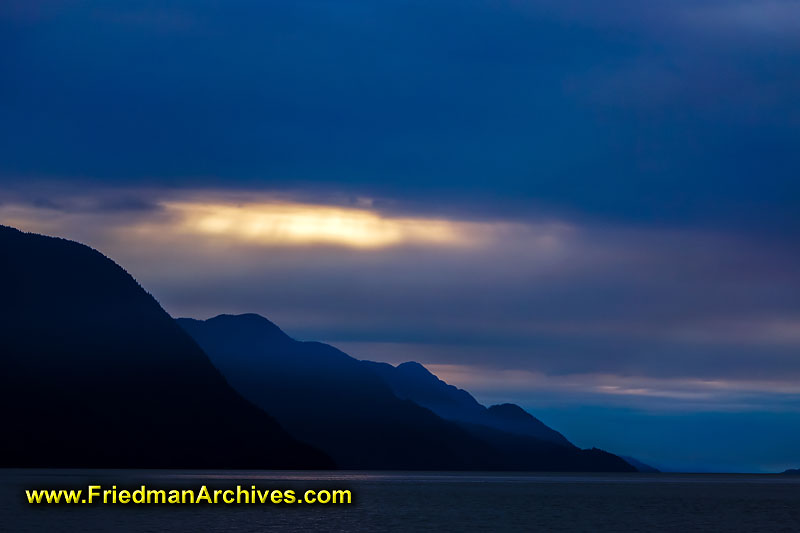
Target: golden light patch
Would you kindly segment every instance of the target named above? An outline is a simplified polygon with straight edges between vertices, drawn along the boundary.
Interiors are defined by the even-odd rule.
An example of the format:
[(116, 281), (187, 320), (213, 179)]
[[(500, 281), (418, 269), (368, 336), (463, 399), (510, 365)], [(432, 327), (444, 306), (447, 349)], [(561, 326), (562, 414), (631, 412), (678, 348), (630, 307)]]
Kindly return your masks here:
[(167, 211), (177, 216), (177, 230), (184, 232), (223, 237), (267, 245), (300, 245), (323, 244), (340, 245), (361, 248), (377, 248), (408, 243), (450, 245), (461, 245), (470, 243), (471, 231), (467, 224), (437, 219), (411, 218), (391, 218), (367, 209), (292, 203), (221, 204), (209, 203), (175, 202), (163, 204)]

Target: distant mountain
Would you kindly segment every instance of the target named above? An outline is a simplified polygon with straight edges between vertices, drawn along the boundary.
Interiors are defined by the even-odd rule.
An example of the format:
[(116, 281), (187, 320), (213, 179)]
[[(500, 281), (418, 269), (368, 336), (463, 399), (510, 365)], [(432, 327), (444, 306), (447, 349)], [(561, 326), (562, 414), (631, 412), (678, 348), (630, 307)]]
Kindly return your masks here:
[[(634, 471), (633, 467), (618, 457), (599, 450), (580, 450), (575, 447), (478, 424), (449, 421), (410, 400), (396, 396), (373, 363), (359, 361), (324, 343), (295, 341), (262, 316), (248, 315), (221, 315), (208, 320), (178, 319), (179, 324), (197, 341), (234, 387), (246, 397), (272, 414), (294, 435), (326, 451), (344, 468), (397, 469), (448, 469), (596, 471)], [(408, 370), (428, 373), (422, 366)]]
[(632, 457), (628, 456), (621, 456), (624, 460), (630, 464), (640, 472), (643, 473), (660, 473), (660, 470), (657, 469)]
[(330, 457), (290, 436), (275, 420), (234, 391), (193, 340), (174, 321), (122, 268), (95, 250), (72, 241), (25, 233), (0, 225), (0, 403), (2, 411), (2, 437), (0, 441), (0, 466), (32, 467), (303, 468), (333, 467)]
[(258, 315), (248, 314), (236, 316), (223, 315), (204, 321), (177, 319), (181, 326), (194, 337), (228, 379), (243, 395), (270, 412), (293, 434), (325, 450), (344, 468), (397, 469), (464, 469), (476, 464), (498, 469), (501, 461), (492, 461), (493, 450), (486, 444), (414, 403), (396, 398), (387, 385), (363, 364), (331, 346), (319, 343), (294, 341), (266, 319)]
[(574, 447), (563, 435), (547, 426), (515, 404), (501, 404), (487, 408), (476, 401), (468, 392), (446, 383), (427, 370), (424, 366), (416, 362), (406, 362), (395, 367), (389, 364), (364, 361), (374, 371), (380, 375), (398, 397), (410, 400), (431, 410), (445, 419), (486, 426), (508, 432), (532, 437), (566, 446)]
[(781, 474), (786, 475), (791, 475), (796, 476), (794, 475), (800, 476), (800, 469), (787, 469)]
[(563, 435), (547, 426), (535, 417), (517, 405), (515, 404), (506, 403), (490, 406), (487, 410), (490, 416), (487, 425), (488, 425), (514, 433), (523, 434), (566, 445), (573, 445)]

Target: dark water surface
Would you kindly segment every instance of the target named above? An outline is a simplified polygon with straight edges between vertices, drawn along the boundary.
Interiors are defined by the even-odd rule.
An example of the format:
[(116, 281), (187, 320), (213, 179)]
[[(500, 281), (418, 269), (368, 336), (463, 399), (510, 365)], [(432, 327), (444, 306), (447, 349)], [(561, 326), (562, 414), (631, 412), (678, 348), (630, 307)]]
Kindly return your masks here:
[[(0, 470), (0, 532), (116, 531), (256, 532), (269, 531), (696, 531), (800, 531), (800, 478), (762, 475), (582, 474), (435, 473), (236, 471), (31, 470)], [(198, 488), (203, 484), (220, 487), (255, 486), (264, 489), (293, 489), (301, 495), (306, 489), (347, 488), (353, 492), (353, 505), (133, 505), (29, 505), (23, 491), (32, 488), (72, 488), (85, 490), (89, 484), (134, 489), (145, 483), (150, 488)]]

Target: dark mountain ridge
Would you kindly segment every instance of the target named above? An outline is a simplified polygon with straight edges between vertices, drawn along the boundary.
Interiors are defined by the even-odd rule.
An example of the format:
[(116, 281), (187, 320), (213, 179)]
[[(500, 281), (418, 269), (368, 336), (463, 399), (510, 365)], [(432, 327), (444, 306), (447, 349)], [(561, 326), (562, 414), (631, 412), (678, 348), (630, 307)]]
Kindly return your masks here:
[[(429, 407), (398, 396), (380, 374), (387, 370), (381, 364), (359, 361), (329, 345), (292, 339), (264, 317), (248, 315), (222, 315), (206, 320), (178, 319), (178, 323), (192, 335), (234, 387), (246, 397), (272, 414), (294, 435), (324, 450), (344, 468), (579, 471), (634, 471), (633, 467), (618, 457), (599, 450), (581, 450), (568, 443), (557, 442), (470, 422), (446, 420)], [(510, 415), (507, 407), (496, 407), (491, 414), (467, 393), (452, 386), (454, 396), (467, 405), (474, 401), (476, 417), (485, 416), (506, 423), (509, 418), (516, 424), (520, 422), (520, 413)], [(434, 381), (449, 387), (417, 363), (400, 370), (430, 383)]]
[(635, 468), (642, 473), (660, 473), (660, 470), (633, 457), (627, 456), (619, 456), (621, 457)]
[(331, 460), (321, 452), (292, 438), (275, 420), (234, 391), (200, 348), (131, 276), (111, 260), (87, 246), (67, 240), (26, 233), (0, 225), (0, 385), (0, 403), (3, 407), (3, 437), (0, 441), (0, 466), (28, 467), (277, 468), (322, 468), (334, 466)]
[(178, 319), (179, 323), (194, 337), (236, 389), (256, 404), (270, 411), (291, 433), (327, 451), (344, 468), (397, 469), (463, 469), (480, 462), (488, 467), (500, 468), (500, 461), (492, 462), (493, 450), (480, 440), (471, 437), (467, 432), (409, 401), (402, 401), (394, 396), (388, 386), (357, 360), (330, 346), (320, 343), (294, 341), (265, 318), (250, 314), (237, 316), (223, 315), (204, 321)]
[(406, 362), (395, 367), (389, 364), (363, 361), (387, 383), (398, 397), (410, 400), (433, 411), (444, 419), (490, 427), (502, 431), (528, 436), (566, 446), (574, 447), (563, 435), (547, 426), (536, 418), (515, 404), (505, 404), (492, 406), (488, 408), (482, 405), (466, 391), (444, 382), (422, 365), (416, 362)]

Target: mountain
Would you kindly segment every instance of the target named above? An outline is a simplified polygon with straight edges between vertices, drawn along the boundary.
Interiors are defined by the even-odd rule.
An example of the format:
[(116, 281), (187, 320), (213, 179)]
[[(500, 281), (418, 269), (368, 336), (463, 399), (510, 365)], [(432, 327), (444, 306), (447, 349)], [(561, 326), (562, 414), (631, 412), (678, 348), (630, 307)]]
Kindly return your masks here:
[(574, 447), (563, 435), (547, 426), (515, 404), (501, 404), (487, 408), (479, 403), (468, 392), (446, 383), (430, 372), (422, 365), (416, 362), (406, 362), (395, 367), (389, 364), (365, 361), (391, 388), (398, 397), (410, 400), (433, 411), (444, 419), (481, 425), (512, 433), (528, 436), (566, 446)]
[(621, 456), (623, 459), (637, 469), (638, 472), (645, 473), (660, 473), (660, 471), (654, 467), (640, 461), (635, 458), (628, 456)]
[(177, 319), (181, 326), (196, 339), (220, 370), (243, 395), (275, 416), (292, 434), (325, 450), (344, 468), (395, 469), (463, 469), (478, 464), (491, 468), (500, 468), (500, 462), (491, 460), (493, 449), (454, 424), (444, 421), (428, 410), (394, 396), (388, 386), (358, 361), (330, 346), (320, 343), (295, 341), (266, 319), (258, 315), (248, 314), (236, 316), (223, 315), (204, 321)]
[(359, 361), (329, 345), (294, 340), (265, 318), (252, 314), (240, 315), (222, 315), (206, 320), (178, 319), (178, 323), (195, 339), (235, 388), (246, 397), (272, 414), (294, 435), (330, 454), (341, 467), (359, 469), (415, 469), (595, 471), (634, 471), (633, 467), (618, 457), (599, 450), (580, 450), (572, 446), (469, 422), (445, 420), (431, 409), (396, 395), (390, 386), (379, 374), (374, 363)]
[(25, 233), (0, 225), (0, 404), (2, 408), (3, 437), (0, 441), (0, 466), (32, 467), (267, 468), (324, 468), (334, 466), (330, 457), (290, 436), (273, 418), (235, 392), (194, 341), (127, 272), (99, 252), (73, 241)]
[(800, 476), (800, 469), (788, 469), (781, 473), (784, 475)]

